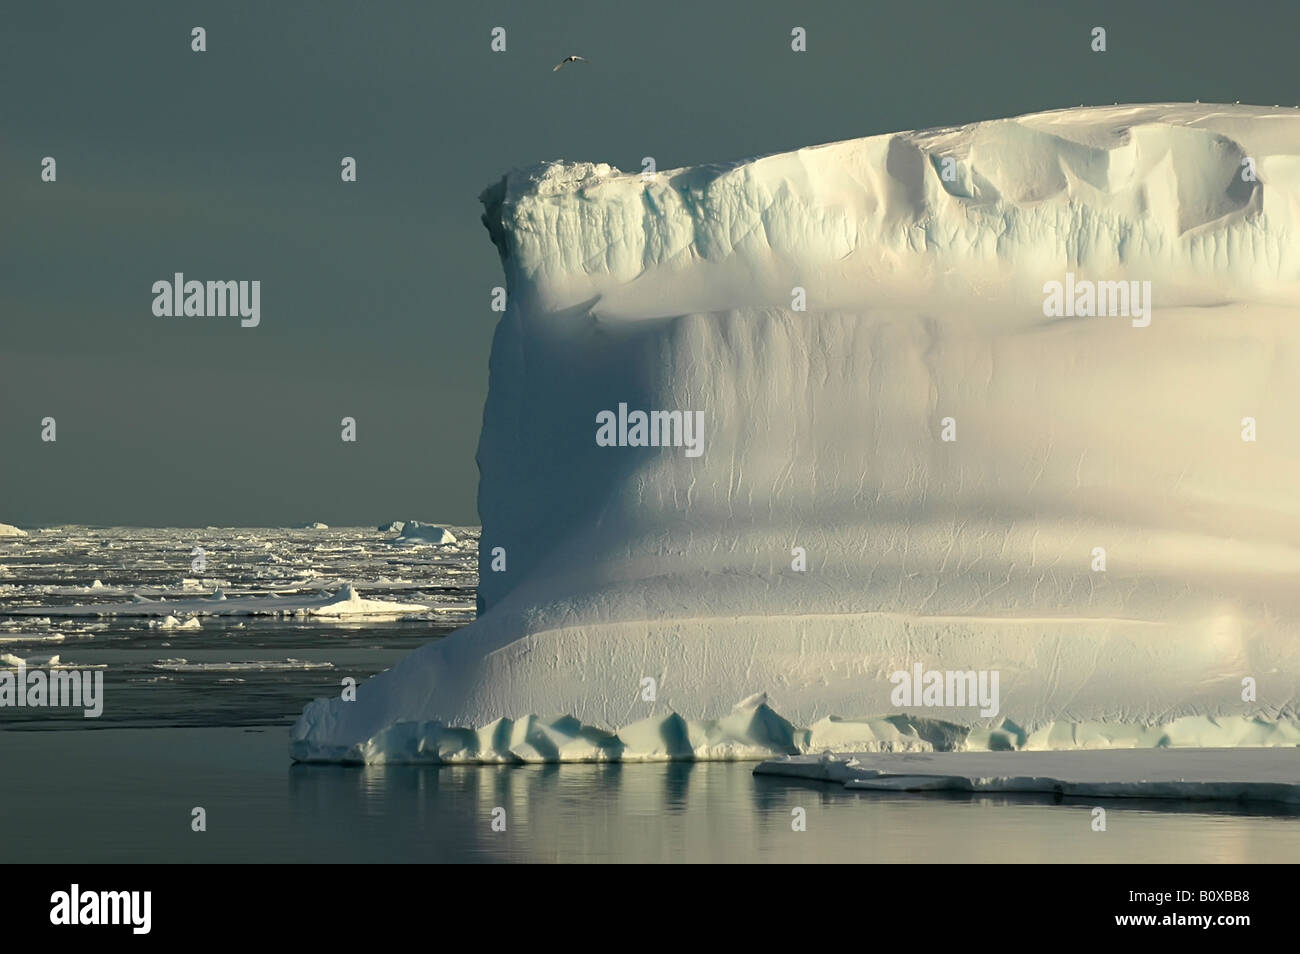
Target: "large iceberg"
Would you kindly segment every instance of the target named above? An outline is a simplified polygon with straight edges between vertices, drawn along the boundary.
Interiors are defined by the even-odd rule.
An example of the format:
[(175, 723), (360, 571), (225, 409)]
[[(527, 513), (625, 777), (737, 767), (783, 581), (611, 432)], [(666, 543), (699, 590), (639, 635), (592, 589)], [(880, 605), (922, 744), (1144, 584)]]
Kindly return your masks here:
[[(484, 221), (503, 261), (509, 305), (496, 331), (481, 442), (479, 619), (360, 686), (355, 701), (316, 700), (292, 730), (291, 754), (299, 760), (398, 761), (738, 758), (816, 751), (1263, 745), (1300, 743), (1300, 220), (1300, 113), (1287, 109), (1196, 104), (1075, 109), (831, 144), (751, 160), (642, 175), (602, 164), (555, 162), (513, 172), (483, 193)], [(954, 684), (993, 688), (994, 702), (952, 695)]]

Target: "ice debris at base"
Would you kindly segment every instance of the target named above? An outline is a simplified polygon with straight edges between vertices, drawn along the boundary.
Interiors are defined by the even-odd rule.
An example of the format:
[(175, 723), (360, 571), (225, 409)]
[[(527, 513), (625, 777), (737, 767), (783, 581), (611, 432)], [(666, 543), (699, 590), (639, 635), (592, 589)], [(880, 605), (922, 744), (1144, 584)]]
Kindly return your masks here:
[(707, 760), (755, 760), (814, 752), (905, 753), (977, 751), (1053, 751), (1155, 749), (1192, 746), (1220, 752), (1235, 747), (1274, 747), (1300, 772), (1300, 725), (1243, 717), (1220, 718), (1190, 717), (1146, 727), (1119, 722), (1082, 724), (1066, 720), (1046, 724), (1031, 735), (1008, 723), (997, 729), (973, 732), (967, 727), (936, 719), (899, 715), (851, 720), (828, 716), (801, 730), (777, 714), (762, 695), (744, 701), (718, 719), (688, 720), (675, 713), (641, 719), (613, 731), (581, 722), (573, 716), (501, 718), (474, 729), (447, 725), (438, 721), (397, 722), (360, 744), (320, 749), (306, 733), (313, 719), (332, 715), (328, 708), (312, 705), (292, 730), (291, 754), (299, 761), (323, 762), (431, 764)]
[(1293, 749), (1192, 749), (1122, 750), (1102, 752), (1003, 752), (898, 754), (852, 753), (790, 756), (764, 761), (755, 768), (755, 774), (840, 783), (847, 789), (895, 792), (937, 791), (983, 793), (1035, 793), (1087, 798), (1110, 797), (1269, 801), (1300, 805), (1300, 753)]
[[(841, 732), (846, 749), (879, 745), (886, 724), (910, 745), (945, 724), (961, 748), (1294, 744), (1300, 711), (1300, 431), (1288, 424), (1300, 402), (1300, 112), (1278, 108), (1177, 104), (1075, 109), (848, 141), (750, 160), (640, 175), (593, 163), (552, 162), (513, 172), (483, 193), (484, 221), (502, 259), (509, 301), (495, 334), (480, 445), (479, 619), (359, 686), (357, 701), (319, 700), (307, 706), (291, 737), (296, 759), (735, 758), (804, 750), (805, 732)], [(892, 673), (925, 670), (999, 673), (998, 710), (895, 702)], [(598, 418), (652, 412), (703, 415), (701, 453), (674, 442), (596, 441)], [(1137, 292), (1117, 313), (1082, 318), (1104, 288)], [(1064, 315), (1052, 303), (1053, 286), (1090, 290)], [(769, 702), (745, 716), (732, 710), (758, 692)]]
[(745, 700), (723, 718), (689, 722), (675, 714), (647, 718), (628, 724), (615, 733), (584, 724), (571, 717), (498, 719), (476, 730), (447, 726), (437, 722), (395, 724), (362, 745), (325, 751), (294, 744), (293, 755), (303, 761), (386, 762), (447, 764), (464, 763), (515, 763), (573, 761), (757, 760), (774, 754), (835, 745), (876, 746), (885, 751), (926, 751), (934, 744), (949, 745), (962, 737), (958, 727), (897, 717), (876, 719), (848, 725), (830, 718), (806, 730), (797, 730), (769, 708), (762, 696)]

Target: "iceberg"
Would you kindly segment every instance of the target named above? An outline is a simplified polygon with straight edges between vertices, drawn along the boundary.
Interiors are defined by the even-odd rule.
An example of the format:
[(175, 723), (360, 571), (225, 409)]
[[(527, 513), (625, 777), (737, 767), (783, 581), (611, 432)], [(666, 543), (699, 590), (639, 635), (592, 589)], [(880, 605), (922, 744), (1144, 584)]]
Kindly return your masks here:
[(161, 620), (149, 619), (147, 625), (149, 629), (180, 630), (196, 630), (201, 629), (202, 625), (198, 616), (187, 617), (184, 621), (173, 615), (168, 615)]
[(443, 527), (427, 524), (412, 520), (403, 523), (399, 530), (398, 535), (391, 541), (394, 545), (407, 546), (440, 545), (456, 543), (457, 539), (451, 532)]
[(11, 525), (0, 523), (0, 538), (19, 538), (28, 536), (27, 532), (17, 527)]
[[(356, 701), (314, 700), (292, 728), (290, 754), (299, 761), (464, 762), (769, 757), (804, 753), (1296, 745), (1300, 703), (1300, 434), (1292, 424), (1300, 390), (1300, 112), (1275, 107), (1170, 104), (1071, 109), (823, 145), (754, 159), (642, 175), (591, 162), (550, 162), (511, 172), (483, 193), (484, 222), (503, 262), (509, 303), (495, 333), (480, 445), (478, 619), (359, 686)], [(994, 697), (978, 701), (960, 690), (978, 685)]]
[(403, 616), (427, 611), (431, 608), (425, 604), (407, 603), (368, 599), (361, 597), (352, 584), (348, 583), (343, 585), (335, 596), (315, 605), (301, 607), (294, 610), (295, 615), (343, 618), (373, 616)]

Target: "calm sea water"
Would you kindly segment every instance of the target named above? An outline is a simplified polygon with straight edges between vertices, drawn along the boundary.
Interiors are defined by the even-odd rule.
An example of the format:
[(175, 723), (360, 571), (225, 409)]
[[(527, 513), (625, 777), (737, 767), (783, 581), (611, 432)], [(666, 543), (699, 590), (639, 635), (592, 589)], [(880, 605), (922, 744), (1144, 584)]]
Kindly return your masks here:
[[(1092, 803), (1050, 799), (870, 793), (754, 775), (750, 763), (472, 767), (349, 767), (293, 765), (287, 757), (288, 726), (309, 699), (337, 692), (341, 676), (364, 678), (472, 618), (476, 532), (470, 528), (455, 547), (406, 549), (367, 528), (321, 531), (249, 530), (100, 530), (74, 526), (0, 544), (0, 653), (27, 660), (58, 654), (63, 665), (103, 667), (106, 699), (103, 718), (89, 721), (67, 711), (0, 709), (0, 862), (232, 862), (624, 861), (629, 862), (1293, 862), (1300, 859), (1300, 813), (1279, 808), (1108, 800), (1106, 832), (1092, 831)], [(352, 582), (365, 598), (424, 604), (431, 611), (388, 620), (340, 622), (290, 616), (192, 615), (197, 599), (296, 596), (332, 591)], [(159, 628), (173, 610), (180, 623), (197, 617), (198, 629)], [(196, 545), (205, 549), (206, 572), (196, 574), (190, 565)], [(193, 808), (206, 809), (207, 831), (191, 831)], [(127, 601), (136, 609), (102, 616), (95, 610)], [(791, 830), (795, 808), (805, 809), (807, 830)]]
[[(827, 862), (1293, 862), (1300, 858), (1300, 818), (1293, 814), (1246, 814), (1189, 804), (1109, 801), (1106, 833), (1091, 831), (1091, 804), (1034, 799), (873, 794), (754, 776), (748, 763), (465, 767), (349, 767), (290, 765), (286, 755), (287, 733), (283, 727), (245, 728), (116, 729), (76, 732), (13, 732), (0, 735), (5, 771), (0, 782), (1, 862), (499, 862)], [(207, 811), (207, 832), (191, 832), (191, 810), (198, 805)], [(806, 809), (807, 831), (793, 832), (791, 811)], [(496, 808), (504, 808), (505, 832), (491, 829)]]

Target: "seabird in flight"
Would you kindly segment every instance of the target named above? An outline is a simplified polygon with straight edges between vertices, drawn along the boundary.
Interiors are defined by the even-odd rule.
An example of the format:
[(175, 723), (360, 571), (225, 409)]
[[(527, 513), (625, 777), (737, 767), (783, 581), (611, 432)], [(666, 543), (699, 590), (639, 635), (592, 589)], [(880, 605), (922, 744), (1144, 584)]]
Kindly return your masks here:
[(559, 70), (567, 64), (575, 62), (588, 62), (584, 57), (576, 55), (569, 55), (553, 68), (553, 72)]

